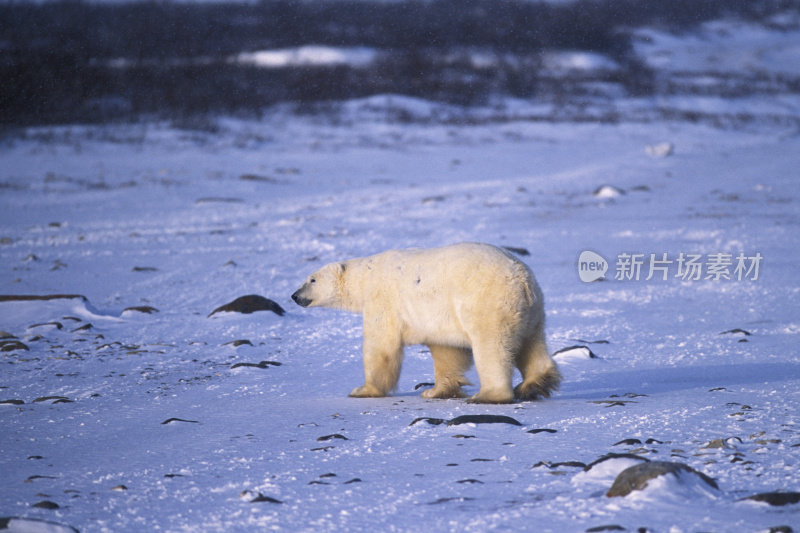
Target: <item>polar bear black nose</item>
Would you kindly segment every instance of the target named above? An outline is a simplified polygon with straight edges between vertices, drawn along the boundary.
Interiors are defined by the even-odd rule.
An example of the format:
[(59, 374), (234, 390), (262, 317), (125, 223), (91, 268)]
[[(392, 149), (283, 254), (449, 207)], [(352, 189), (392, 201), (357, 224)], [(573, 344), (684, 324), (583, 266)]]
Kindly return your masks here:
[(294, 302), (303, 307), (307, 307), (311, 302), (311, 300), (300, 295), (302, 289), (298, 289), (295, 293), (293, 293), (291, 297)]

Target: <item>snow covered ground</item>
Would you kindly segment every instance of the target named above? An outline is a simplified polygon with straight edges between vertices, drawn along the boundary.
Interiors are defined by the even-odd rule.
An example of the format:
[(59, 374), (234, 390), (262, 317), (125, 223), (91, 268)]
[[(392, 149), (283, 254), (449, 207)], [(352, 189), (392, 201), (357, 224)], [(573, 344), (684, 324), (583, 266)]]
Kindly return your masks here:
[[(277, 110), (260, 121), (221, 120), (214, 132), (180, 130), (159, 124), (34, 129), (0, 148), (0, 295), (84, 295), (0, 303), (0, 424), (0, 515), (69, 525), (81, 531), (432, 530), (640, 531), (768, 531), (779, 526), (800, 528), (800, 505), (777, 505), (741, 499), (774, 491), (800, 492), (800, 281), (797, 275), (800, 189), (797, 95), (726, 100), (619, 101), (616, 123), (529, 120), (540, 108), (520, 102), (470, 112), (390, 95), (351, 102), (327, 116), (296, 116)], [(418, 393), (434, 379), (430, 356), (422, 347), (409, 347), (397, 394), (385, 399), (351, 399), (345, 395), (362, 381), (359, 316), (334, 311), (298, 309), (288, 298), (307, 274), (326, 262), (397, 248), (458, 242), (483, 241), (516, 249), (534, 270), (545, 293), (550, 350), (580, 346), (557, 355), (565, 379), (561, 390), (550, 400), (497, 406), (471, 405), (459, 400), (423, 400)], [(609, 453), (682, 463), (714, 479), (718, 489), (689, 474), (662, 476), (627, 496), (606, 497), (619, 471), (640, 461), (628, 456), (588, 466)], [(686, 106), (708, 116), (752, 110), (752, 119), (734, 128), (710, 121), (652, 120), (664, 106)], [(248, 293), (272, 298), (287, 312), (210, 313), (218, 307)], [(578, 257), (589, 249), (608, 262), (605, 281), (581, 282)], [(520, 423), (447, 424), (459, 415), (507, 415)], [(696, 280), (684, 270), (690, 255), (701, 268)], [(0, 520), (0, 526), (22, 528), (25, 520)]]

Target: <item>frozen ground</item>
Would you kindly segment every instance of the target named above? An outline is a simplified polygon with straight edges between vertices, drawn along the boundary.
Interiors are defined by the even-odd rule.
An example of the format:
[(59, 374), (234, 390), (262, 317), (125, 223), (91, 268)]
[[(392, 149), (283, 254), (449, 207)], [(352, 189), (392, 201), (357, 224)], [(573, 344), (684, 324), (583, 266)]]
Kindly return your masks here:
[[(454, 121), (435, 105), (394, 97), (351, 102), (334, 117), (296, 117), (278, 111), (258, 122), (221, 121), (215, 132), (181, 131), (157, 124), (36, 130), (2, 147), (0, 154), (0, 295), (80, 294), (86, 298), (0, 302), (0, 329), (7, 333), (0, 362), (0, 514), (67, 524), (81, 531), (436, 530), (611, 531), (766, 531), (779, 526), (800, 529), (800, 506), (739, 501), (760, 492), (800, 491), (800, 356), (800, 284), (797, 271), (800, 148), (796, 97), (780, 99), (714, 101), (620, 102), (618, 123), (530, 121), (521, 102)], [(297, 308), (288, 297), (308, 273), (329, 261), (400, 247), (439, 245), (459, 241), (484, 241), (524, 250), (545, 292), (550, 350), (587, 346), (558, 355), (565, 381), (551, 400), (500, 406), (469, 405), (459, 400), (422, 400), (418, 385), (433, 381), (431, 358), (421, 347), (409, 347), (398, 391), (390, 399), (364, 400), (345, 397), (362, 379), (359, 318), (353, 314)], [(619, 471), (637, 461), (623, 458), (584, 468), (608, 453), (632, 453), (649, 460), (681, 462), (717, 480), (716, 490), (692, 476), (663, 476), (625, 498), (605, 496)], [(727, 122), (646, 120), (648, 109), (693, 105), (708, 116), (750, 110), (755, 116), (741, 127), (719, 127)], [(283, 317), (269, 311), (207, 315), (217, 307), (245, 294), (263, 294), (287, 310)], [(578, 274), (578, 256), (589, 249), (610, 262), (605, 282), (583, 283)], [(521, 424), (430, 424), (468, 414), (509, 415)], [(698, 281), (679, 277), (679, 255), (697, 254), (703, 270)], [(731, 254), (730, 279), (708, 279), (718, 254)], [(624, 256), (642, 254), (641, 272), (615, 280)], [(759, 273), (735, 270), (740, 252), (749, 268), (760, 253)], [(675, 149), (666, 158), (647, 148), (667, 142)]]

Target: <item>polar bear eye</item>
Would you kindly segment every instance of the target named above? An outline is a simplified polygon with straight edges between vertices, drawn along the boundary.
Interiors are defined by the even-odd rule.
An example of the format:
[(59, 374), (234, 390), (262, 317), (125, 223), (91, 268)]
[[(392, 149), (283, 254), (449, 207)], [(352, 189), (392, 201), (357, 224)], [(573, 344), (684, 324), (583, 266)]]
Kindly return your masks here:
[(310, 283), (316, 283), (316, 279), (315, 278), (311, 278), (310, 281)]

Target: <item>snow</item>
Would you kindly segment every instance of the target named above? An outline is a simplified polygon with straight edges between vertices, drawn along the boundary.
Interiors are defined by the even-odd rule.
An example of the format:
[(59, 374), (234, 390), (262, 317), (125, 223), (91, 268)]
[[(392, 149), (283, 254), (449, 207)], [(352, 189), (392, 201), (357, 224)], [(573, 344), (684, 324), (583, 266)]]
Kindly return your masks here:
[[(499, 107), (463, 110), (392, 94), (344, 103), (333, 116), (294, 115), (279, 107), (259, 120), (220, 119), (217, 133), (181, 130), (159, 123), (31, 129), (0, 147), (0, 295), (76, 294), (87, 298), (0, 302), (0, 327), (30, 349), (1, 352), (0, 389), (0, 403), (0, 516), (28, 517), (25, 527), (58, 530), (39, 519), (91, 531), (411, 530), (429, 529), (577, 531), (610, 524), (656, 531), (753, 531), (800, 523), (800, 509), (737, 501), (761, 492), (800, 490), (800, 356), (800, 282), (797, 275), (798, 187), (797, 96), (752, 98), (781, 120), (754, 120), (745, 129), (714, 121), (653, 120), (648, 101), (617, 101), (618, 122), (527, 120), (541, 111), (539, 104), (510, 101)], [(550, 351), (582, 345), (560, 358), (563, 388), (549, 400), (496, 406), (422, 399), (417, 385), (434, 381), (429, 352), (409, 346), (397, 393), (383, 399), (351, 399), (345, 395), (362, 381), (360, 317), (335, 311), (299, 309), (289, 298), (307, 274), (329, 261), (411, 246), (432, 246), (461, 241), (481, 241), (528, 250), (521, 258), (532, 267), (544, 291)], [(604, 496), (617, 473), (630, 464), (618, 459), (588, 471), (568, 464), (589, 464), (608, 453), (633, 453), (652, 460), (681, 462), (715, 479), (721, 490), (712, 494), (684, 479), (658, 478), (644, 491), (616, 499)], [(716, 280), (705, 276), (717, 253), (762, 257), (759, 276)], [(208, 313), (245, 294), (260, 294), (279, 303), (288, 313)], [(522, 424), (410, 425), (421, 416), (448, 420), (464, 414), (506, 415)], [(587, 249), (609, 262), (604, 281), (582, 283), (577, 258)], [(717, 110), (684, 98), (658, 103), (733, 115), (750, 103), (716, 98)], [(678, 276), (679, 254), (700, 255), (704, 275), (695, 280)], [(642, 255), (641, 276), (616, 277), (623, 254)], [(666, 253), (669, 276), (646, 277)], [(671, 146), (669, 157), (650, 157), (647, 146)], [(626, 194), (594, 196), (602, 185)], [(152, 315), (130, 309), (140, 305), (159, 309)], [(280, 362), (235, 368), (235, 363)], [(58, 509), (34, 507), (52, 501)]]
[(546, 69), (557, 71), (571, 70), (580, 71), (615, 71), (619, 69), (619, 65), (610, 59), (603, 55), (595, 53), (580, 51), (549, 51), (543, 54), (543, 64)]
[(241, 53), (236, 56), (235, 61), (265, 68), (282, 68), (302, 66), (334, 66), (347, 65), (355, 67), (361, 67), (366, 66), (373, 62), (377, 54), (374, 49), (363, 47), (336, 47), (313, 45), (302, 46), (302, 47)]
[(652, 28), (637, 30), (635, 34), (637, 38), (636, 47), (637, 53), (643, 56), (649, 65), (662, 69), (701, 72), (732, 72), (736, 71), (778, 74), (800, 74), (800, 45), (797, 41), (797, 30), (800, 26), (800, 17), (795, 13), (787, 13), (773, 17), (771, 26), (742, 21), (718, 20), (705, 23), (700, 30), (691, 34), (673, 34)]

